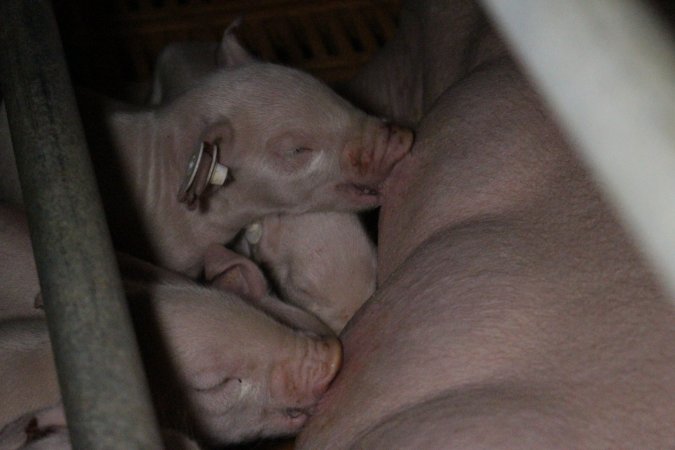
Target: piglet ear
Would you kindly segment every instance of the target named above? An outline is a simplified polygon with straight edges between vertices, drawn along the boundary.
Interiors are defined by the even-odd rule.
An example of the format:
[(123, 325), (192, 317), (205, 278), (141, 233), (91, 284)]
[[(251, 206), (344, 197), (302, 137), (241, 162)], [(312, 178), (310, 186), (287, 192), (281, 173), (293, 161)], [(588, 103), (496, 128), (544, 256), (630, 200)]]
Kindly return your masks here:
[(234, 67), (255, 62), (255, 58), (240, 44), (235, 34), (235, 30), (241, 25), (242, 17), (240, 16), (232, 22), (224, 32), (221, 42), (216, 54), (216, 63), (218, 67)]
[(187, 159), (183, 179), (178, 189), (177, 200), (187, 205), (188, 209), (193, 210), (199, 205), (198, 201), (202, 195), (211, 186), (221, 187), (226, 183), (230, 169), (230, 161), (237, 161), (233, 151), (233, 130), (228, 118), (222, 117), (217, 121), (209, 123), (198, 134), (199, 144), (196, 151)]
[(234, 131), (230, 122), (227, 118), (223, 117), (218, 120), (210, 123), (202, 130), (201, 137), (201, 141), (207, 143), (210, 147), (217, 146), (219, 150), (219, 163), (229, 167), (232, 162), (237, 160), (237, 155), (233, 155)]
[(250, 301), (258, 301), (268, 293), (268, 284), (260, 268), (249, 259), (219, 244), (213, 244), (207, 250), (205, 257), (205, 277), (208, 282), (221, 289), (233, 292)]
[(230, 147), (233, 141), (234, 132), (231, 124), (228, 119), (223, 117), (216, 121), (210, 123), (202, 130), (201, 137), (201, 141), (209, 144), (212, 146), (216, 145), (221, 149), (226, 149)]

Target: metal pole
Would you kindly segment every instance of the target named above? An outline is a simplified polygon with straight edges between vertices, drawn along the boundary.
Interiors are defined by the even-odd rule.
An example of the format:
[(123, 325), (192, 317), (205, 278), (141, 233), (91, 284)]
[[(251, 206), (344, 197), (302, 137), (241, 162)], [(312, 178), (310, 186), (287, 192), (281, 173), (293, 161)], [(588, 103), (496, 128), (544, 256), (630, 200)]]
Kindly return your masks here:
[(57, 27), (50, 4), (45, 0), (1, 0), (0, 5), (0, 88), (5, 99), (24, 199), (66, 414), (73, 446), (78, 449), (146, 449), (161, 448), (159, 434), (113, 251), (64, 58)]
[(631, 229), (666, 286), (675, 297), (675, 46), (663, 23), (643, 4), (631, 0), (482, 0), (483, 5), (512, 45), (513, 50), (541, 90), (569, 136), (579, 149), (607, 195)]

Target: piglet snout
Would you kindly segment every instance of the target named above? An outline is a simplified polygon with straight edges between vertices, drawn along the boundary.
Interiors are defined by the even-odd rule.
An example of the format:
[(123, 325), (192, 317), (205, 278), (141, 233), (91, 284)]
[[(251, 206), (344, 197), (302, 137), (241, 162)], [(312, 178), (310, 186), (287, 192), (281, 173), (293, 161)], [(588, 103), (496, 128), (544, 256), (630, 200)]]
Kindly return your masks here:
[(413, 132), (406, 128), (390, 124), (380, 120), (369, 120), (365, 126), (361, 141), (352, 143), (348, 147), (346, 153), (349, 170), (352, 174), (351, 178), (356, 185), (369, 188), (376, 191), (379, 186), (387, 177), (397, 162), (401, 160), (411, 149), (413, 142)]
[(341, 162), (343, 171), (346, 176), (346, 182), (337, 186), (338, 190), (349, 196), (352, 204), (364, 208), (377, 206), (380, 202), (380, 192), (383, 184), (387, 179), (397, 163), (410, 151), (413, 143), (413, 134), (411, 130), (401, 127), (389, 124), (380, 120), (369, 118), (364, 124), (358, 139), (349, 142), (345, 148), (344, 157)]
[[(385, 178), (387, 176), (395, 164), (399, 161), (410, 151), (413, 141), (413, 132), (409, 129), (378, 120), (374, 125), (373, 140), (371, 146), (372, 155), (365, 160), (374, 166), (370, 169), (375, 172), (380, 171)], [(364, 170), (368, 170), (367, 164)], [(365, 152), (366, 155), (370, 152)]]
[(283, 403), (288, 411), (297, 410), (309, 411), (316, 403), (335, 377), (341, 365), (342, 359), (342, 351), (340, 343), (336, 338), (319, 339), (305, 338), (303, 357), (297, 361), (284, 361), (277, 366), (273, 373), (271, 383), (271, 391), (272, 397)]

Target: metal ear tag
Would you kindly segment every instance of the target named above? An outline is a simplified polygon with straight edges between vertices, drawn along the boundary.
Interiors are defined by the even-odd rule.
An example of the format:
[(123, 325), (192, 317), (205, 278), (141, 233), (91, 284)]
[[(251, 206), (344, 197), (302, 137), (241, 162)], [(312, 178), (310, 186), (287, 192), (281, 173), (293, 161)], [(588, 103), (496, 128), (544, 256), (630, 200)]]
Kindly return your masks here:
[[(222, 186), (225, 182), (229, 171), (227, 167), (218, 162), (218, 147), (213, 145), (213, 153), (207, 153), (206, 148), (207, 142), (202, 142), (199, 148), (189, 159), (184, 178), (178, 193), (178, 200), (187, 204), (189, 207), (193, 207), (198, 197), (202, 195), (208, 185), (213, 185)], [(203, 165), (205, 153), (211, 157), (211, 163), (205, 178), (204, 176), (197, 177)], [(197, 183), (198, 178), (201, 180)]]
[(192, 187), (194, 183), (196, 176), (198, 170), (203, 156), (205, 144), (206, 143), (202, 142), (199, 149), (190, 157), (185, 174), (183, 181), (179, 190), (178, 196), (180, 201), (185, 201), (184, 198), (188, 196), (188, 192)]
[(207, 175), (207, 182), (210, 184), (221, 186), (225, 183), (229, 169), (225, 166), (218, 163), (218, 146), (214, 145), (214, 150), (212, 156), (211, 166)]

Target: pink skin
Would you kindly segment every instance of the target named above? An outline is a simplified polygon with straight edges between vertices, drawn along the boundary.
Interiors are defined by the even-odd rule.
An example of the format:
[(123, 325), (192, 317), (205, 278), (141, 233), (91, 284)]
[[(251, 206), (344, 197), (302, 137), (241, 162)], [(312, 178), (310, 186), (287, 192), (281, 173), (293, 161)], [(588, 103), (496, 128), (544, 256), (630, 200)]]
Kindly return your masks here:
[[(269, 436), (290, 435), (297, 433), (340, 366), (340, 343), (334, 338), (322, 339), (288, 328), (256, 308), (242, 301), (234, 294), (183, 283), (179, 285), (171, 283), (151, 286), (149, 294), (153, 297), (152, 310), (160, 332), (156, 334), (147, 329), (139, 331), (143, 349), (157, 373), (150, 369), (150, 381), (166, 377), (166, 367), (173, 367), (177, 379), (166, 387), (152, 383), (160, 411), (164, 411), (166, 422), (180, 427), (185, 426), (183, 414), (176, 418), (171, 412), (190, 411), (188, 429), (195, 429), (198, 437), (215, 445)], [(148, 294), (135, 291), (135, 286), (131, 285), (132, 296)], [(157, 354), (163, 347), (168, 354), (163, 357)], [(167, 397), (164, 387), (171, 393)]]
[[(167, 105), (151, 111), (132, 111), (112, 108), (103, 114), (112, 140), (112, 152), (94, 157), (98, 172), (106, 182), (101, 183), (104, 196), (108, 210), (118, 243), (125, 249), (138, 254), (143, 236), (128, 231), (141, 227), (151, 245), (148, 257), (163, 266), (193, 276), (201, 271), (205, 249), (214, 242), (224, 243), (232, 239), (240, 229), (265, 215), (275, 213), (300, 213), (313, 210), (359, 210), (379, 204), (379, 187), (393, 167), (408, 151), (412, 141), (411, 132), (383, 125), (381, 121), (358, 111), (316, 80), (298, 71), (268, 64), (258, 63), (214, 74)], [(230, 179), (223, 188), (208, 190), (195, 211), (178, 202), (176, 195), (183, 179), (188, 159), (202, 141), (218, 146), (220, 163), (230, 168)], [(118, 201), (125, 191), (131, 196), (131, 203)], [(294, 96), (284, 96), (281, 86), (294, 90)], [(115, 162), (118, 167), (113, 174), (104, 174)], [(124, 222), (136, 212), (138, 223)], [(119, 161), (105, 161), (114, 155)], [(90, 135), (94, 140), (100, 133)]]
[[(154, 261), (160, 265), (194, 277), (202, 270), (204, 253), (209, 244), (229, 242), (241, 228), (269, 214), (297, 214), (309, 211), (357, 211), (377, 206), (380, 202), (379, 188), (395, 165), (409, 150), (412, 143), (412, 132), (388, 124), (357, 109), (313, 77), (290, 68), (257, 62), (218, 71), (210, 75), (172, 101), (155, 108), (140, 109), (88, 95), (83, 96), (80, 104), (97, 173), (114, 237), (122, 249)], [(190, 157), (204, 143), (218, 146), (220, 163), (230, 168), (230, 175), (224, 187), (207, 189), (194, 211), (179, 202), (177, 197)], [(3, 154), (1, 159), (10, 166), (11, 156)]]
[[(675, 310), (572, 149), (563, 138), (542, 103), (473, 2), (461, 0), (433, 1), (409, 1), (402, 10), (401, 33), (351, 87), (372, 106), (385, 105), (403, 121), (418, 122), (414, 150), (396, 167), (384, 186), (379, 235), (379, 287), (342, 332), (344, 366), (296, 442), (297, 449), (483, 448), (502, 449), (525, 448), (674, 448), (675, 436)], [(396, 96), (399, 87), (408, 85), (417, 91), (406, 96)]]
[[(215, 76), (204, 86), (197, 87), (174, 102), (153, 112), (130, 112), (110, 104), (103, 119), (113, 137), (113, 151), (125, 176), (121, 187), (128, 189), (133, 205), (151, 205), (147, 210), (141, 207), (141, 224), (155, 231), (153, 244), (158, 260), (191, 274), (200, 271), (205, 251), (199, 251), (199, 245), (226, 240), (242, 226), (258, 218), (258, 214), (277, 211), (302, 212), (309, 206), (294, 206), (296, 197), (303, 197), (319, 209), (341, 205), (348, 210), (376, 204), (376, 196), (348, 185), (354, 181), (375, 188), (395, 163), (409, 149), (389, 136), (393, 131), (353, 109), (318, 83), (297, 72), (268, 65), (257, 65), (247, 71), (242, 69)], [(144, 339), (146, 347), (160, 342), (168, 347), (169, 355), (160, 363), (177, 367), (178, 389), (184, 393), (186, 408), (194, 410), (192, 428), (198, 429), (204, 439), (215, 442), (226, 442), (271, 434), (293, 434), (304, 421), (339, 366), (339, 343), (334, 339), (320, 339), (305, 332), (291, 331), (260, 311), (241, 302), (236, 295), (197, 287), (164, 273), (159, 277), (174, 280), (160, 286), (148, 285), (144, 281), (128, 283), (136, 297), (150, 298), (162, 333)], [(274, 100), (279, 82), (295, 84), (323, 106), (325, 132), (336, 145), (326, 151), (279, 152), (273, 144), (260, 143), (269, 153), (255, 156), (249, 151), (235, 158), (242, 166), (229, 162), (227, 155), (258, 146), (257, 140), (267, 138), (250, 132), (247, 126), (254, 117), (246, 117), (247, 112), (262, 109), (245, 91), (251, 89), (262, 96), (266, 105)], [(182, 158), (181, 167), (200, 139), (221, 144), (221, 162), (230, 165), (235, 178), (224, 190), (210, 194), (196, 213), (175, 202), (175, 193), (183, 173), (171, 159), (173, 151)], [(316, 325), (307, 325), (305, 316), (279, 309), (273, 302), (262, 303), (280, 320), (323, 334)], [(264, 183), (267, 175), (278, 180), (280, 171), (303, 172), (283, 178), (289, 189), (262, 190), (250, 179), (261, 176), (256, 183)], [(232, 348), (243, 352), (240, 356), (228, 348), (227, 357), (214, 366), (211, 355), (220, 353), (220, 342), (258, 343), (256, 351), (242, 350), (247, 346), (235, 344)], [(303, 121), (319, 129), (302, 103), (279, 99), (287, 116), (294, 110), (306, 115)], [(321, 194), (322, 181), (305, 190), (301, 184), (305, 177), (330, 181), (325, 194)], [(100, 174), (105, 176), (106, 162), (99, 152), (95, 156)], [(240, 378), (250, 388), (241, 398), (237, 391)], [(295, 133), (291, 132), (278, 139), (294, 146)], [(228, 108), (236, 109), (236, 125), (222, 115), (230, 112)], [(228, 394), (228, 398), (214, 401), (212, 389)], [(376, 160), (385, 152), (392, 152), (378, 169)], [(253, 170), (247, 178), (248, 162), (269, 170)], [(184, 116), (188, 118), (178, 136), (173, 134)], [(194, 119), (194, 102), (199, 102), (202, 115)], [(118, 200), (110, 209), (119, 210), (129, 205)], [(218, 98), (214, 91), (224, 91), (233, 97)], [(190, 298), (199, 295), (199, 307), (194, 307)], [(223, 224), (217, 221), (224, 215), (233, 223)], [(260, 360), (244, 363), (252, 355), (259, 355)], [(245, 85), (250, 77), (256, 78), (255, 86)], [(269, 120), (280, 122), (287, 118), (277, 115)], [(113, 189), (107, 197), (123, 194)], [(119, 222), (122, 214), (113, 214), (113, 220)], [(361, 158), (360, 147), (370, 153)], [(219, 114), (215, 124), (210, 118), (212, 114)], [(177, 240), (191, 245), (174, 245)], [(372, 136), (358, 137), (364, 131)], [(150, 174), (143, 167), (154, 167)], [(342, 175), (328, 176), (336, 170)], [(169, 247), (177, 250), (163, 253)], [(222, 408), (229, 414), (218, 414)], [(166, 227), (167, 221), (176, 227)]]
[[(352, 315), (375, 290), (376, 251), (357, 216), (349, 213), (326, 212), (295, 215), (270, 215), (258, 222), (262, 228), (262, 241), (251, 245), (244, 239), (240, 239), (234, 247), (265, 268), (283, 300), (313, 313), (338, 334)], [(238, 20), (226, 30), (220, 43), (187, 42), (171, 44), (162, 51), (157, 61), (151, 103), (158, 104), (170, 102), (198, 81), (222, 68), (233, 68), (257, 63), (255, 59), (240, 45), (234, 33)], [(350, 154), (352, 164), (364, 166), (371, 163), (377, 155), (365, 153), (361, 155)], [(212, 252), (209, 261), (218, 265)], [(222, 264), (227, 264), (228, 259), (226, 255)], [(393, 127), (392, 132), (400, 133)]]
[[(227, 291), (201, 286), (183, 276), (124, 255), (121, 260), (127, 293), (147, 366), (157, 407), (166, 425), (194, 431), (200, 440), (216, 444), (297, 433), (338, 370), (341, 362), (340, 342), (333, 337), (293, 329), (242, 299), (250, 293), (260, 292), (260, 287), (252, 284), (265, 279), (253, 263), (246, 267), (253, 272), (241, 278), (222, 282)], [(44, 317), (41, 310), (34, 310), (29, 317), (16, 314), (0, 317), (0, 392), (4, 401), (0, 404), (0, 428), (22, 414), (42, 409), (59, 401), (59, 394)], [(31, 251), (12, 255), (13, 266), (27, 267), (32, 255)], [(27, 304), (15, 303), (25, 310), (33, 301), (31, 291), (19, 290), (18, 295)], [(243, 263), (235, 261), (220, 274), (235, 273)], [(1, 219), (7, 224), (19, 214)]]
[(245, 235), (235, 248), (250, 256), (253, 260), (268, 270), (268, 274), (274, 281), (280, 296), (286, 301), (314, 314), (338, 334), (353, 315), (375, 290), (376, 264), (376, 250), (356, 215), (343, 213), (315, 213), (296, 216), (270, 215), (260, 221), (261, 231), (260, 241), (254, 244), (248, 243)]

